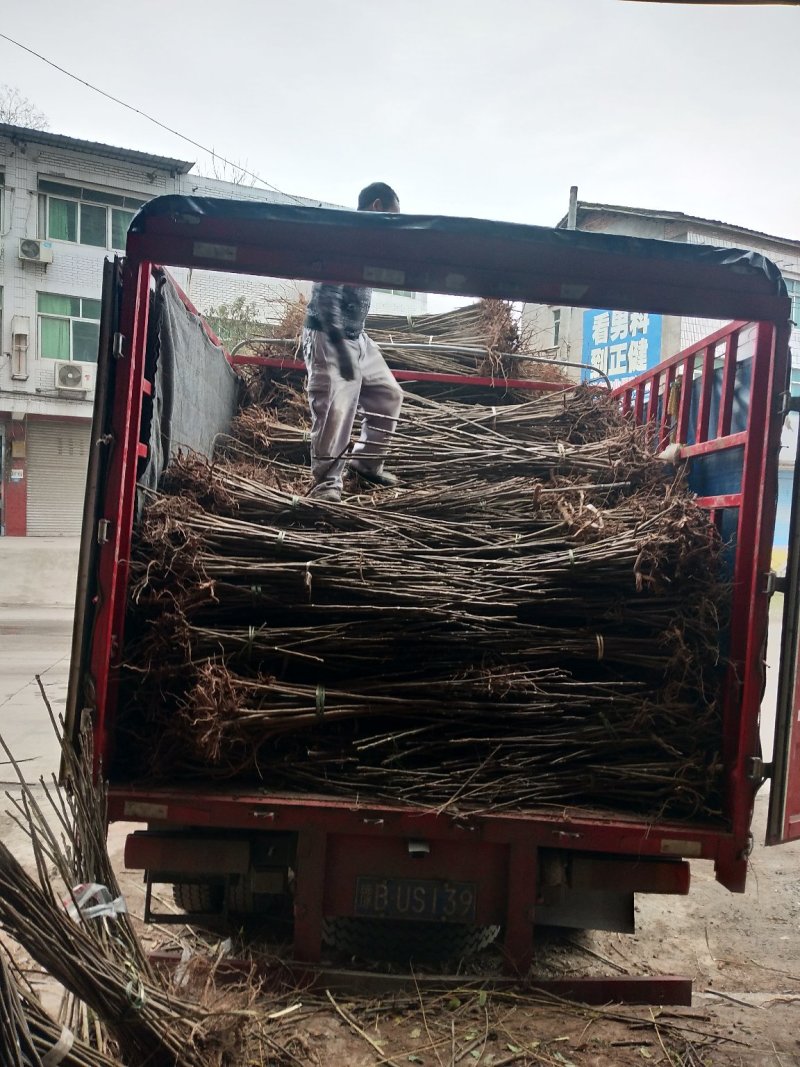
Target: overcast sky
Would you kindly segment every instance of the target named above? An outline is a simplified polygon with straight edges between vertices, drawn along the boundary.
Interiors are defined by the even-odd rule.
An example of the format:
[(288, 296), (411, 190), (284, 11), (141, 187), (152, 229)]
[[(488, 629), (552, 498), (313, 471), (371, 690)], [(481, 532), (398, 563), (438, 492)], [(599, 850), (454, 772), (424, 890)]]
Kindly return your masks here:
[[(5, 0), (0, 30), (194, 139), (247, 166), (284, 191), (349, 205), (366, 182), (385, 179), (397, 188), (404, 212), (472, 215), (554, 226), (566, 210), (570, 184), (577, 184), (582, 200), (677, 210), (800, 239), (800, 101), (797, 72), (800, 61), (800, 7), (708, 7), (601, 0), (251, 0), (109, 3), (105, 0)], [(0, 40), (0, 81), (16, 86), (48, 115), (51, 131), (192, 160), (210, 174), (209, 162), (197, 150)]]

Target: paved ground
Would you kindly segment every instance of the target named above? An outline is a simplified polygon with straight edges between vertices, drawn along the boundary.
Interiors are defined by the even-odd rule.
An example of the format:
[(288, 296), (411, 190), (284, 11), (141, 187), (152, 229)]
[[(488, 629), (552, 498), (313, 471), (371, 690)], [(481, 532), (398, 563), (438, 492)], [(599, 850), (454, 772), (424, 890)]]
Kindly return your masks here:
[(79, 543), (79, 539), (74, 537), (1, 537), (0, 542), (0, 612), (7, 607), (71, 607), (74, 603)]
[[(63, 714), (66, 699), (79, 542), (77, 538), (5, 538), (0, 539), (0, 732), (24, 770), (26, 781), (33, 782), (58, 770), (59, 748), (34, 677), (39, 673), (56, 715)], [(0, 764), (0, 784), (15, 778), (9, 766)]]
[[(32, 782), (57, 770), (59, 748), (34, 676), (41, 675), (46, 692), (56, 714), (63, 713), (66, 699), (73, 612), (71, 608), (2, 607), (0, 611), (0, 732), (22, 767), (27, 781)], [(0, 767), (0, 782), (13, 780), (13, 771), (6, 765)]]

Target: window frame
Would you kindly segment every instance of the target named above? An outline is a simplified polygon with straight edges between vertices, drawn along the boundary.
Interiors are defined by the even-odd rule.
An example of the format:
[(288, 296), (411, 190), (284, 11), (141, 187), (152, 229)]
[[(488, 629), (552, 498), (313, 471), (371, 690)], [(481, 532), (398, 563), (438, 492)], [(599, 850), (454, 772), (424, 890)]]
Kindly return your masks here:
[(800, 328), (800, 280), (791, 278), (784, 277), (788, 294), (791, 300), (791, 306), (790, 317), (794, 324), (795, 328)]
[[(96, 323), (99, 343), (100, 313), (100, 299), (95, 297), (88, 297), (57, 293), (53, 293), (39, 290), (37, 294), (37, 355), (39, 359), (47, 359), (56, 362), (77, 362), (82, 363), (97, 362), (97, 351), (92, 360), (81, 357), (76, 359), (74, 355), (75, 342), (74, 323)], [(44, 320), (69, 321), (69, 356), (65, 359), (60, 357), (44, 354), (42, 348), (42, 324)], [(69, 300), (79, 300), (80, 315), (64, 314), (58, 314), (53, 312), (41, 311), (39, 305), (41, 296), (59, 297)], [(84, 304), (87, 300), (97, 305), (97, 317), (87, 316), (84, 312)]]
[[(39, 208), (39, 224), (40, 238), (90, 248), (102, 248), (107, 251), (124, 251), (124, 246), (118, 247), (113, 243), (115, 226), (114, 221), (115, 213), (124, 213), (132, 218), (139, 209), (146, 204), (148, 200), (121, 193), (105, 192), (66, 182), (55, 181), (40, 176), (37, 187)], [(75, 239), (50, 235), (50, 208), (53, 200), (76, 204)], [(84, 206), (89, 209), (105, 211), (105, 244), (101, 245), (82, 241), (82, 210)]]
[(416, 291), (379, 288), (375, 288), (373, 292), (385, 295), (391, 295), (409, 299), (415, 299), (417, 295)]
[(561, 322), (562, 316), (562, 308), (552, 308), (553, 322), (553, 343), (552, 347), (557, 348), (560, 343)]

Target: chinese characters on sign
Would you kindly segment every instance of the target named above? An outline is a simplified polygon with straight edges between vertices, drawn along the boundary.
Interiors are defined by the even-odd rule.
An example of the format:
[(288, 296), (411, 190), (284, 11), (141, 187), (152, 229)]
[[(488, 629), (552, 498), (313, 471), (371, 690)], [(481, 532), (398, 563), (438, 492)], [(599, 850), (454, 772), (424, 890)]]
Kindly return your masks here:
[[(601, 310), (584, 310), (582, 360), (604, 372), (614, 384), (619, 384), (655, 366), (660, 361), (662, 324), (661, 316), (640, 312)], [(584, 378), (593, 377), (584, 371)]]

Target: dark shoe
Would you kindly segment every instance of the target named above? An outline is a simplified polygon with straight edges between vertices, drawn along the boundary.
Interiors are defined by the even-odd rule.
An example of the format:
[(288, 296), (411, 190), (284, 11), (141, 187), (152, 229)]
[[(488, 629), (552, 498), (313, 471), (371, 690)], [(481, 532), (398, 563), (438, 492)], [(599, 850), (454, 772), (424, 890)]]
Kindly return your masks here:
[(317, 501), (328, 502), (341, 502), (341, 491), (331, 486), (323, 486), (317, 487), (315, 486), (309, 494), (309, 499)]
[(372, 485), (384, 488), (392, 488), (398, 486), (398, 478), (393, 474), (384, 470), (375, 471), (365, 467), (356, 461), (351, 461), (348, 468), (364, 481)]

